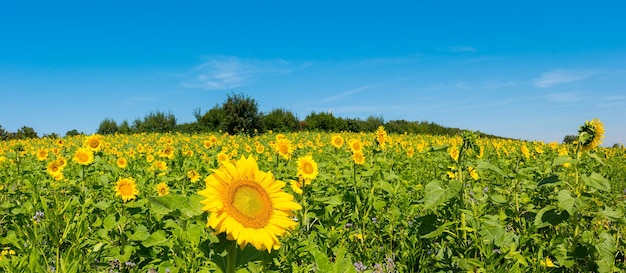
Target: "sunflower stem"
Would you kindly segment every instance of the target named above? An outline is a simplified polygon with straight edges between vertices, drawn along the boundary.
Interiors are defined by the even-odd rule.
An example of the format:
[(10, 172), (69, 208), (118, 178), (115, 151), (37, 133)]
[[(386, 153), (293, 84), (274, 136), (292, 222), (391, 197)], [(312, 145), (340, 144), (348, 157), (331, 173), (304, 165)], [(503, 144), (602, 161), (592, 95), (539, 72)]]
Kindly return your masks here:
[(232, 242), (231, 240), (229, 247), (228, 246), (227, 262), (226, 269), (226, 273), (235, 273), (236, 271), (237, 263), (236, 265), (237, 257), (237, 241), (233, 240)]

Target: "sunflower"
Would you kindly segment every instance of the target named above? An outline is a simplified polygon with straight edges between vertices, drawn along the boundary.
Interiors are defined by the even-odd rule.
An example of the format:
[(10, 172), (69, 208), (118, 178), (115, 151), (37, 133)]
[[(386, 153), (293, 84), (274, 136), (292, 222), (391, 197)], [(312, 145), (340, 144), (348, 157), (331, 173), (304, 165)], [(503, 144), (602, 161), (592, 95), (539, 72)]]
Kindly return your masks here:
[(201, 177), (198, 172), (194, 171), (196, 170), (190, 169), (192, 170), (188, 170), (186, 173), (187, 178), (191, 181), (189, 182), (195, 183), (199, 181)]
[(523, 144), (521, 148), (520, 149), (520, 150), (522, 154), (526, 159), (530, 158), (530, 151), (528, 147), (527, 148), (526, 144)]
[(91, 149), (83, 147), (84, 148), (79, 148), (75, 153), (73, 158), (74, 159), (72, 160), (81, 165), (88, 165), (94, 162), (94, 155)]
[(300, 157), (297, 162), (298, 168), (297, 175), (302, 178), (307, 182), (309, 182), (317, 177), (318, 173), (318, 165), (313, 159), (311, 155), (306, 155), (308, 156)]
[(378, 143), (383, 150), (385, 149), (385, 145), (387, 136), (387, 134), (383, 126), (382, 125), (378, 127), (376, 131), (376, 138)]
[(162, 182), (156, 185), (156, 191), (159, 197), (160, 196), (164, 196), (168, 194), (169, 192), (169, 188), (167, 184), (163, 182)]
[(94, 134), (90, 136), (85, 140), (85, 146), (89, 148), (91, 150), (95, 152), (100, 151), (104, 145), (104, 143), (101, 135), (97, 134)]
[(300, 210), (301, 206), (293, 200), (293, 196), (283, 191), (284, 182), (275, 180), (271, 172), (264, 172), (259, 170), (256, 160), (252, 157), (242, 157), (234, 163), (226, 161), (206, 179), (206, 189), (197, 193), (206, 198), (201, 201), (204, 210), (210, 212), (207, 225), (212, 227), (217, 233), (226, 233), (228, 239), (235, 240), (242, 248), (249, 244), (260, 250), (267, 250), (278, 249), (280, 245), (277, 237), (285, 234), (288, 229), (294, 228), (297, 224), (293, 219), (293, 210)]
[(288, 139), (284, 138), (279, 138), (276, 142), (274, 146), (275, 151), (282, 157), (287, 160), (289, 160), (293, 151), (293, 147), (291, 143)]
[(359, 151), (354, 153), (353, 154), (351, 158), (352, 158), (355, 164), (362, 165), (365, 163), (365, 157), (362, 151)]
[(301, 194), (303, 193), (302, 186), (303, 186), (303, 182), (301, 181), (291, 180), (290, 182), (290, 186), (294, 192), (294, 193)]
[(343, 146), (344, 142), (344, 140), (342, 136), (335, 134), (336, 135), (332, 135), (331, 140), (331, 144), (336, 148), (341, 148)]
[(468, 171), (473, 180), (478, 180), (479, 178), (478, 171), (477, 173), (476, 169), (470, 166), (468, 167)]
[(61, 164), (58, 160), (54, 160), (54, 161), (49, 162), (46, 169), (47, 173), (51, 176), (54, 177), (60, 173), (62, 173), (63, 168), (62, 163)]
[(36, 156), (39, 161), (42, 161), (48, 158), (48, 154), (49, 154), (48, 150), (44, 149), (40, 149), (36, 152)]
[(360, 140), (356, 139), (350, 139), (349, 141), (349, 145), (353, 153), (361, 152), (362, 151), (362, 147), (363, 145)]
[(125, 202), (136, 198), (136, 197), (139, 192), (138, 192), (135, 180), (132, 178), (122, 178), (117, 181), (117, 183), (115, 188), (116, 194), (116, 196), (121, 196), (123, 201)]
[(594, 149), (600, 145), (604, 136), (605, 131), (603, 123), (598, 119), (596, 118), (590, 121), (586, 121), (584, 125), (580, 127), (579, 131), (579, 145), (581, 145), (581, 151), (589, 151)]
[(173, 159), (175, 155), (175, 149), (171, 146), (166, 146), (166, 147), (159, 151), (159, 157), (167, 158), (169, 159)]
[(448, 151), (449, 156), (456, 162), (458, 161), (460, 152), (459, 149), (455, 146), (453, 146), (449, 148)]
[(116, 165), (120, 168), (126, 168), (128, 163), (126, 159), (123, 157), (119, 157), (116, 161)]

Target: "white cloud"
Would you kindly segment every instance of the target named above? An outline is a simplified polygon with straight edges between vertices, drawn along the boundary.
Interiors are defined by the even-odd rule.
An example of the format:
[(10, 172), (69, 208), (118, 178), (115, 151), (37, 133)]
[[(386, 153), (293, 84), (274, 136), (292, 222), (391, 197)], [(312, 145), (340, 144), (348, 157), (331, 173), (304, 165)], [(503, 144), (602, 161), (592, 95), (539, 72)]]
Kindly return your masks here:
[(435, 49), (439, 51), (445, 51), (455, 53), (473, 53), (477, 52), (477, 49), (473, 47), (467, 46), (436, 46)]
[(548, 94), (544, 97), (550, 101), (558, 103), (568, 103), (581, 101), (583, 99), (580, 93), (576, 92), (563, 92), (559, 93), (554, 93)]
[(289, 64), (285, 61), (281, 60), (277, 60), (265, 61), (253, 59), (246, 59), (230, 56), (213, 56), (208, 58), (205, 62), (191, 70), (187, 75), (187, 79), (183, 83), (183, 87), (211, 90), (220, 90), (231, 89), (247, 85), (253, 80), (264, 74), (285, 74), (290, 72)]
[(594, 71), (588, 70), (564, 69), (559, 70), (554, 70), (543, 73), (541, 77), (533, 81), (533, 83), (536, 87), (545, 88), (551, 87), (558, 84), (565, 83), (580, 81), (585, 79), (597, 73), (595, 73)]
[(342, 93), (327, 97), (321, 100), (326, 102), (331, 101), (336, 101), (348, 96), (358, 93), (364, 90), (368, 89), (372, 87), (372, 85), (366, 85)]

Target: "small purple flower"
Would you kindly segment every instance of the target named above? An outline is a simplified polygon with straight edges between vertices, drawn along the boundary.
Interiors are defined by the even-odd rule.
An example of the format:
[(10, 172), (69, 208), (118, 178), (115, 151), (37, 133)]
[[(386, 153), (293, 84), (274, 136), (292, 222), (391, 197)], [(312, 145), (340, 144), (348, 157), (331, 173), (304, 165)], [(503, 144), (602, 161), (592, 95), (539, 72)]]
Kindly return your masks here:
[(361, 272), (367, 269), (367, 268), (363, 263), (359, 261), (360, 262), (356, 262), (355, 261), (354, 266), (357, 272)]
[(37, 211), (33, 217), (33, 220), (37, 223), (41, 222), (43, 220), (44, 216), (44, 212), (38, 211)]
[(487, 193), (489, 191), (489, 187), (484, 187), (483, 190), (483, 192)]
[(353, 224), (349, 222), (345, 224), (345, 228), (350, 228), (354, 225)]
[(499, 248), (495, 248), (491, 251), (494, 253), (502, 254), (500, 253), (502, 253)]
[(377, 222), (377, 218), (376, 217), (372, 217), (371, 219), (373, 223), (376, 223)]

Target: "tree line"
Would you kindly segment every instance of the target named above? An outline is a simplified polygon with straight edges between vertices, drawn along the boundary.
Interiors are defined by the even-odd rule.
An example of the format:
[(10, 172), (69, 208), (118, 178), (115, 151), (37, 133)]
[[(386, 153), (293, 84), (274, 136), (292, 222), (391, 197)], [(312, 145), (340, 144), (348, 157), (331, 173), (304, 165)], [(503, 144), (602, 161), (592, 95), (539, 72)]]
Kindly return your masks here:
[[(100, 123), (97, 130), (97, 134), (114, 134), (155, 133), (176, 132), (189, 134), (207, 132), (226, 132), (233, 135), (238, 134), (256, 135), (270, 131), (286, 133), (299, 131), (350, 132), (373, 132), (380, 126), (384, 126), (387, 133), (399, 133), (442, 135), (458, 135), (462, 129), (446, 127), (432, 122), (422, 121), (391, 120), (385, 122), (382, 117), (370, 116), (365, 119), (335, 117), (331, 112), (312, 112), (300, 121), (293, 112), (282, 108), (274, 109), (266, 113), (259, 111), (258, 103), (251, 97), (241, 94), (230, 94), (222, 104), (217, 104), (212, 108), (204, 113), (198, 108), (192, 112), (197, 121), (179, 124), (173, 114), (160, 111), (149, 112), (145, 117), (136, 119), (131, 122), (125, 120), (118, 124), (114, 119), (106, 118)], [(33, 128), (25, 126), (14, 133), (5, 131), (0, 125), (0, 139), (4, 140), (11, 139), (38, 138), (37, 134)], [(84, 134), (76, 130), (66, 131), (66, 136)], [(43, 137), (60, 137), (55, 132)], [(483, 137), (497, 137), (481, 133)]]

